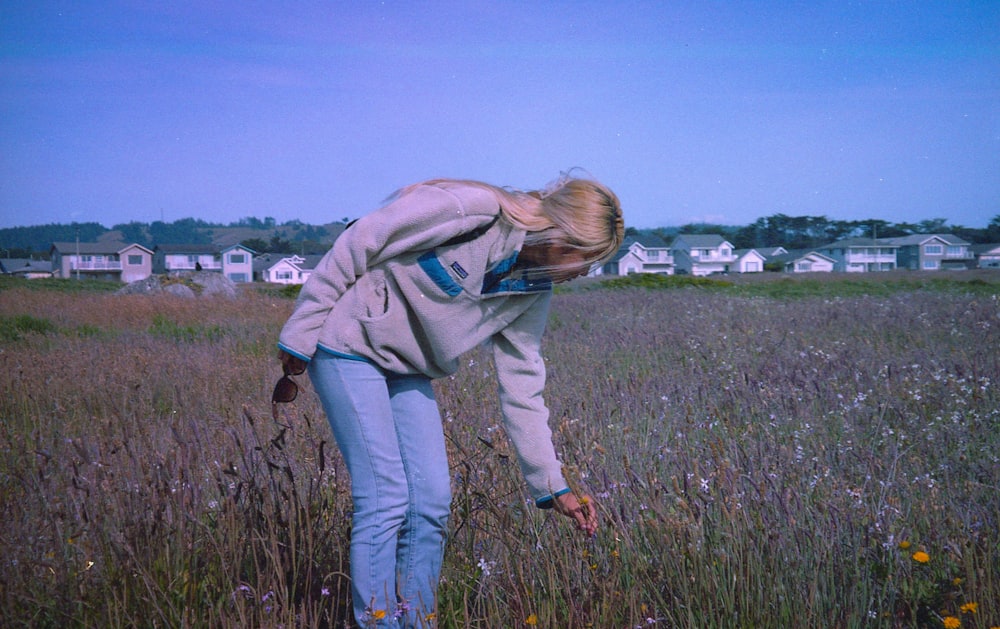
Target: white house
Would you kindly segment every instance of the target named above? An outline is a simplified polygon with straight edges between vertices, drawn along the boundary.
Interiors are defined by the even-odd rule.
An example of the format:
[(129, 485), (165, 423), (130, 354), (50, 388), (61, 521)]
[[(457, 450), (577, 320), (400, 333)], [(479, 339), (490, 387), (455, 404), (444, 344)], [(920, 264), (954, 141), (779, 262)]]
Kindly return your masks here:
[(218, 247), (211, 244), (168, 244), (158, 244), (154, 248), (153, 271), (160, 274), (175, 272), (203, 270), (207, 271), (222, 272), (222, 258)]
[(220, 253), (222, 260), (222, 271), (225, 276), (236, 283), (244, 283), (253, 281), (253, 256), (257, 253), (241, 244), (234, 244), (222, 249)]
[(731, 270), (738, 273), (752, 273), (763, 272), (766, 259), (761, 253), (754, 249), (742, 249), (733, 251), (736, 258), (735, 266)]
[(670, 246), (673, 256), (675, 268), (678, 273), (702, 276), (714, 273), (737, 272), (736, 264), (737, 260), (733, 245), (720, 235), (690, 234), (681, 234), (676, 236)]
[(975, 264), (977, 268), (987, 268), (1000, 269), (1000, 243), (992, 243), (990, 244), (977, 244), (971, 246), (972, 251), (975, 256), (976, 260)]
[(301, 256), (293, 254), (289, 256), (279, 257), (280, 254), (264, 254), (254, 259), (254, 269), (255, 277), (265, 282), (283, 284), (303, 284), (310, 276), (323, 256), (319, 255), (313, 255)]
[(811, 250), (799, 250), (785, 253), (774, 257), (773, 261), (782, 264), (784, 272), (795, 273), (820, 272), (833, 272), (836, 261), (832, 258)]
[(614, 257), (602, 267), (596, 274), (625, 275), (636, 273), (674, 274), (674, 261), (669, 245), (660, 237), (653, 235), (627, 236)]
[(224, 248), (211, 244), (160, 244), (155, 247), (153, 270), (158, 273), (201, 271), (220, 272), (235, 283), (253, 282), (253, 261), (254, 251), (240, 244), (235, 244)]

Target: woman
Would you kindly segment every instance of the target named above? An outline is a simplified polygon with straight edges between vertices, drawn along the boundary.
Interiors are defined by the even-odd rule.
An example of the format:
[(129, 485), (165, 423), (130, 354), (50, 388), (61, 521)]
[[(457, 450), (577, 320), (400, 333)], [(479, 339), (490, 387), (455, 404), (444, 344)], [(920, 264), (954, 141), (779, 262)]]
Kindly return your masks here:
[(450, 480), (442, 424), (430, 381), (456, 372), (461, 354), (488, 340), (492, 345), (504, 423), (536, 505), (572, 518), (582, 532), (593, 535), (598, 524), (592, 498), (573, 495), (562, 475), (547, 422), (549, 414), (542, 397), (546, 371), (539, 351), (553, 284), (570, 280), (611, 257), (622, 243), (624, 226), (618, 198), (597, 181), (565, 176), (544, 191), (516, 192), (473, 181), (432, 180), (405, 188), (386, 206), (354, 222), (336, 241), (305, 284), (293, 312), (280, 334), (279, 349), (286, 376), (308, 369), (350, 473), (354, 510), (350, 555), (354, 617), (363, 626), (416, 626), (432, 619), (450, 508)]

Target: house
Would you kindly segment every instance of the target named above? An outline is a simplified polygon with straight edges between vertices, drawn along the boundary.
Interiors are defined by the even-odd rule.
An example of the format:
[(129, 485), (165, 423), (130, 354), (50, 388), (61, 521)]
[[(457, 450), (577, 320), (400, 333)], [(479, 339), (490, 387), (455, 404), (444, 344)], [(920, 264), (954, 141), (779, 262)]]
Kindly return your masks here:
[(736, 262), (733, 270), (738, 273), (750, 273), (763, 272), (766, 260), (765, 256), (754, 249), (740, 249), (733, 251), (736, 258)]
[(991, 243), (989, 244), (973, 244), (970, 248), (975, 258), (974, 266), (977, 268), (985, 268), (1000, 269), (1000, 243)]
[(324, 255), (313, 255), (301, 256), (293, 254), (289, 256), (278, 254), (264, 254), (254, 259), (254, 279), (265, 282), (283, 284), (302, 284), (307, 280)]
[(173, 244), (159, 244), (154, 247), (153, 272), (160, 274), (175, 272), (200, 270), (222, 272), (222, 259), (218, 246), (207, 244), (195, 245)]
[(144, 279), (152, 275), (152, 251), (140, 245), (117, 242), (84, 243), (70, 242), (54, 242), (50, 250), (53, 276), (59, 278), (82, 278), (112, 280), (127, 283)]
[(636, 235), (626, 237), (618, 251), (612, 259), (600, 268), (596, 274), (621, 275), (627, 275), (635, 273), (649, 273), (674, 274), (674, 261), (668, 243), (656, 235)]
[(897, 268), (896, 254), (898, 246), (880, 239), (864, 238), (851, 238), (838, 241), (819, 248), (817, 252), (834, 259), (834, 271), (861, 272), (891, 271)]
[(818, 272), (833, 272), (836, 261), (832, 258), (812, 250), (797, 250), (783, 253), (772, 258), (770, 262), (781, 263), (783, 272), (795, 273)]
[(223, 263), (223, 274), (235, 283), (244, 283), (253, 281), (253, 256), (257, 253), (241, 244), (235, 244), (221, 249), (221, 255)]
[(902, 269), (921, 270), (958, 270), (970, 267), (975, 258), (968, 242), (951, 234), (916, 234), (908, 236), (882, 239), (880, 241), (897, 245), (897, 267)]
[(38, 260), (27, 258), (6, 258), (0, 260), (0, 274), (17, 276), (27, 279), (51, 278), (53, 274), (52, 271), (52, 264), (50, 261)]
[(673, 256), (676, 273), (701, 276), (717, 273), (737, 272), (736, 266), (737, 258), (734, 252), (734, 247), (720, 235), (706, 235), (678, 234), (670, 245)]
[(225, 247), (208, 244), (183, 245), (179, 244), (162, 244), (155, 247), (153, 268), (156, 273), (163, 273), (200, 271), (219, 272), (234, 282), (240, 283), (253, 281), (253, 261), (254, 251), (240, 244), (236, 244)]

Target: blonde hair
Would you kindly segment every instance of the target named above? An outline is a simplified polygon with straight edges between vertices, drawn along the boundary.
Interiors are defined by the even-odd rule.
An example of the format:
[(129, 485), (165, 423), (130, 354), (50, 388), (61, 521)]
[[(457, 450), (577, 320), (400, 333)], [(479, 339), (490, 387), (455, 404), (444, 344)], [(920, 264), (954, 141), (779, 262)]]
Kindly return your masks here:
[[(624, 238), (624, 221), (619, 199), (608, 187), (593, 179), (573, 176), (570, 171), (562, 173), (560, 177), (541, 190), (525, 191), (499, 187), (473, 180), (435, 179), (404, 188), (399, 194), (404, 194), (418, 185), (436, 185), (452, 183), (473, 186), (489, 190), (496, 195), (503, 218), (514, 226), (526, 231), (525, 246), (557, 246), (581, 252), (588, 268), (606, 262), (619, 250)], [(555, 269), (537, 269), (547, 272)]]

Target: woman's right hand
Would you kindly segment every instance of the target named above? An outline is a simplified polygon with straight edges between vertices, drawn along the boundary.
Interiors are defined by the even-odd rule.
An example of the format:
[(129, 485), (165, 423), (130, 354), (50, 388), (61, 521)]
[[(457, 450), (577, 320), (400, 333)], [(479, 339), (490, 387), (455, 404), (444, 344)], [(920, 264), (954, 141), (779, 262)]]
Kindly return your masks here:
[(597, 516), (594, 501), (589, 495), (578, 498), (572, 491), (558, 496), (554, 500), (554, 507), (557, 512), (574, 520), (578, 529), (591, 536), (595, 535), (598, 527)]

